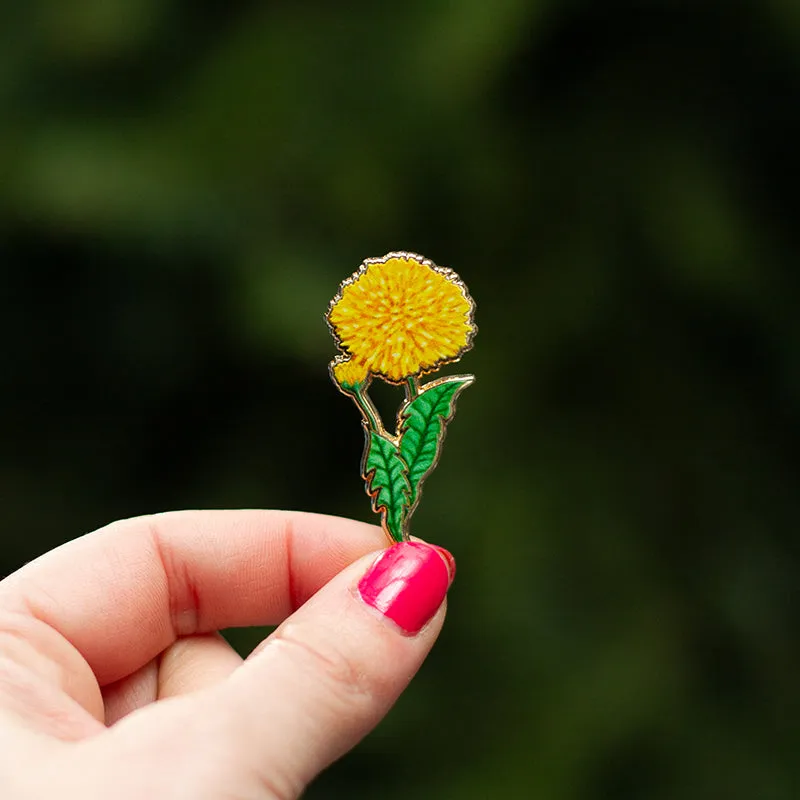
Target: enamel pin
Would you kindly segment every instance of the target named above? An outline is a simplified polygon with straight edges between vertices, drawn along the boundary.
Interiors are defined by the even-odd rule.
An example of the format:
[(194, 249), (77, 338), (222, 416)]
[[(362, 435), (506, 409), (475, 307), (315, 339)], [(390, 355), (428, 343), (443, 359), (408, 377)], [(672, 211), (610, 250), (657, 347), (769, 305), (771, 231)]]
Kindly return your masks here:
[[(325, 316), (340, 353), (329, 365), (331, 377), (341, 392), (351, 397), (360, 411), (365, 434), (365, 448), (361, 468), (374, 512), (380, 513), (382, 528), (393, 541), (409, 540), (409, 520), (419, 502), (422, 484), (438, 462), (446, 427), (454, 415), (456, 401), (461, 391), (474, 381), (473, 375), (457, 375), (420, 383), (421, 378), (458, 359), (471, 347), (477, 328), (474, 322), (475, 305), (459, 275), (412, 252), (392, 252), (383, 257), (366, 259), (356, 272), (342, 283)], [(387, 430), (367, 393), (373, 377), (405, 388), (405, 398), (398, 412), (395, 431)]]

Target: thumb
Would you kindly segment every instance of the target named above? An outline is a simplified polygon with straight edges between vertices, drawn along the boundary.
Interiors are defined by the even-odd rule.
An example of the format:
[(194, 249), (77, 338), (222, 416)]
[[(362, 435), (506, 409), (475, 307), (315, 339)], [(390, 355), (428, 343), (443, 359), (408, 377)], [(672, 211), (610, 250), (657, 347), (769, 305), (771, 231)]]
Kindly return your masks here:
[(456, 565), (448, 551), (419, 542), (404, 542), (356, 562), (333, 579), (268, 637), (237, 672), (218, 688), (212, 713), (220, 715), (221, 730), (236, 732), (235, 750), (240, 768), (256, 777), (260, 785), (279, 798), (297, 797), (314, 776), (353, 746), (383, 718), (418, 669), (439, 634), (444, 617), (444, 601)]

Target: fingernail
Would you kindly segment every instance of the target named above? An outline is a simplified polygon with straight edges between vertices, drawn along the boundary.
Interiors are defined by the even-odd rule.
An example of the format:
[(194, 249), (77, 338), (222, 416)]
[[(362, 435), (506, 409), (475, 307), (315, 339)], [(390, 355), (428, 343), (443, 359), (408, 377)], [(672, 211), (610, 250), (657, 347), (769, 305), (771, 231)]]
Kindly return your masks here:
[(454, 575), (455, 563), (453, 557), (446, 551), (449, 560), (439, 548), (416, 542), (403, 542), (394, 545), (383, 552), (358, 583), (358, 591), (363, 601), (394, 622), (406, 633), (415, 634), (431, 619), (443, 602), (451, 581), (451, 571)]
[(456, 564), (455, 559), (451, 553), (443, 547), (436, 545), (432, 545), (440, 554), (444, 559), (448, 568), (450, 585), (452, 583), (456, 574)]

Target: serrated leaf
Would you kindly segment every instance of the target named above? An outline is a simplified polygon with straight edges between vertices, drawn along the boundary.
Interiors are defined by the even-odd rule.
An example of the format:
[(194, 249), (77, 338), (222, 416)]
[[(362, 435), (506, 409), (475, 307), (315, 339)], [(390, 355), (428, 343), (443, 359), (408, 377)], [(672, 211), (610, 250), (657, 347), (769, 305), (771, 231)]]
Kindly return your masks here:
[(411, 492), (406, 465), (401, 457), (397, 446), (394, 441), (374, 431), (367, 430), (367, 440), (362, 468), (362, 473), (366, 482), (366, 490), (372, 500), (373, 511), (381, 513), (383, 527), (395, 541), (402, 541), (404, 537), (404, 520)]
[(437, 463), (446, 426), (455, 412), (455, 401), (460, 392), (475, 380), (472, 376), (460, 376), (437, 381), (426, 387), (402, 409), (400, 416), (400, 454), (408, 469), (408, 476), (411, 490), (409, 508), (413, 510), (419, 499), (421, 484)]

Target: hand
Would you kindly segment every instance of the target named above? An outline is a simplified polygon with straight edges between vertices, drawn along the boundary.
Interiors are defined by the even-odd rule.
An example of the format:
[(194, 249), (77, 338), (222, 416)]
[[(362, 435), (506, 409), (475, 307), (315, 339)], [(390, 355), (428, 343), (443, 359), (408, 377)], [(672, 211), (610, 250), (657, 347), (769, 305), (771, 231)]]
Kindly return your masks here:
[[(439, 633), (444, 617), (444, 598), (455, 568), (448, 552), (420, 543), (399, 544), (379, 554), (385, 536), (375, 527), (337, 518), (278, 511), (173, 512), (118, 522), (51, 551), (0, 582), (0, 795), (6, 800), (26, 798), (248, 800), (297, 797), (317, 773), (357, 743), (384, 716), (419, 667)], [(244, 662), (216, 631), (227, 627), (282, 623)]]

